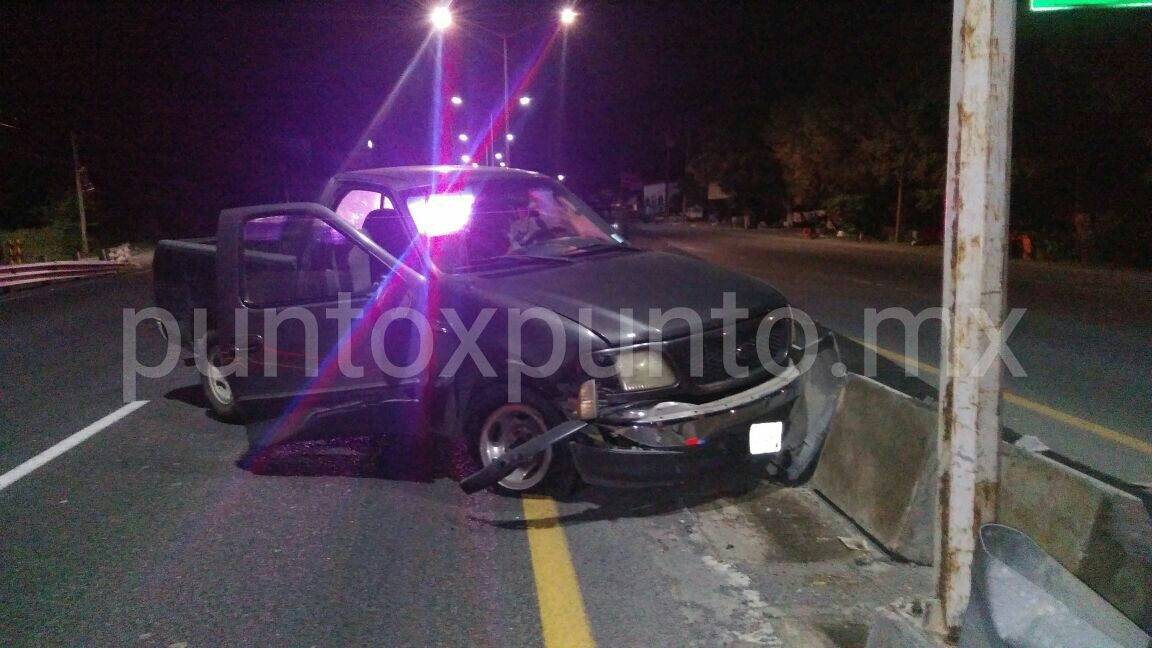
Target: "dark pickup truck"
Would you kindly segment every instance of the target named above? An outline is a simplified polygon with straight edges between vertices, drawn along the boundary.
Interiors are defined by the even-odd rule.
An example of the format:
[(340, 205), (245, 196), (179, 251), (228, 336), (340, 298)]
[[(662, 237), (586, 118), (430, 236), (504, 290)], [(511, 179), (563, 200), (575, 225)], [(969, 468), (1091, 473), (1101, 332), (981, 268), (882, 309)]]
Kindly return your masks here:
[(281, 441), (328, 414), (419, 402), (423, 427), (467, 447), (486, 473), (464, 485), (467, 491), (494, 484), (500, 491), (567, 490), (579, 479), (605, 487), (680, 483), (703, 471), (759, 460), (775, 475), (798, 479), (814, 462), (838, 393), (836, 340), (790, 306), (770, 285), (683, 254), (637, 249), (557, 181), (532, 172), (495, 168), (413, 167), (347, 172), (330, 181), (318, 202), (235, 208), (221, 213), (216, 238), (161, 241), (154, 265), (157, 306), (170, 313), (160, 327), (200, 368), (205, 395), (219, 417), (268, 422), (253, 442), (255, 452)]

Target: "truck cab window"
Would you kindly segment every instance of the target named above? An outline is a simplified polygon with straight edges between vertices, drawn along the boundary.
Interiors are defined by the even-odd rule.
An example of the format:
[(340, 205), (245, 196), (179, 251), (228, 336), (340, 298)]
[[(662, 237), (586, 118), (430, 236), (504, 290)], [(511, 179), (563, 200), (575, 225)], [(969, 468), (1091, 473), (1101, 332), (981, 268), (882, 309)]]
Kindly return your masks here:
[(391, 209), (392, 205), (390, 200), (380, 192), (363, 189), (351, 189), (340, 200), (335, 211), (339, 217), (357, 229), (361, 228), (367, 215), (374, 210), (383, 209)]
[(336, 301), (341, 292), (351, 293), (353, 297), (369, 295), (386, 271), (384, 266), (356, 243), (321, 220), (312, 217), (272, 216), (249, 220), (244, 226), (242, 294), (245, 303), (262, 306)]

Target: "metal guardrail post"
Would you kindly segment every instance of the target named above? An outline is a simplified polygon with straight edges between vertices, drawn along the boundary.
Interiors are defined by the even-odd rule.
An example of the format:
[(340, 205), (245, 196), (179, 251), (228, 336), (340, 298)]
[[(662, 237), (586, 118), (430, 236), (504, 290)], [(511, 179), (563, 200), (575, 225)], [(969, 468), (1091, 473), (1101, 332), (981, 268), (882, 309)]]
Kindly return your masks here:
[(1005, 261), (1007, 249), (1011, 105), (1013, 78), (1016, 1), (1010, 0), (954, 0), (947, 179), (946, 184), (942, 349), (939, 421), (939, 529), (936, 540), (937, 597), (940, 607), (933, 624), (952, 641), (956, 640), (971, 593), (973, 558), (980, 526), (995, 520), (998, 491), (999, 413), (1001, 370), (998, 356), (986, 371), (979, 370), (991, 337), (1003, 324), (1005, 305)]

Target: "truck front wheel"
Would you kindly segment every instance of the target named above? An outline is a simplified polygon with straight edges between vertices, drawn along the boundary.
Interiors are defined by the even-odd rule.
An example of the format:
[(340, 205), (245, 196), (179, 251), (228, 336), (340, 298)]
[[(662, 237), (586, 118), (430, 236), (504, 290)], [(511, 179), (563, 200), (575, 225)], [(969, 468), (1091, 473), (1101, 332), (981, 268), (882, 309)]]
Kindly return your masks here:
[(201, 373), (200, 379), (203, 392), (212, 412), (220, 419), (227, 422), (238, 422), (240, 418), (234, 394), (227, 376), (220, 371), (218, 366), (221, 362), (219, 348), (214, 345), (209, 348), (207, 354), (206, 371)]
[[(511, 404), (501, 390), (492, 390), (482, 395), (471, 409), (469, 427), (473, 435), (473, 449), (482, 465), (486, 466), (513, 447), (545, 432), (553, 426), (563, 421), (563, 417), (545, 398), (525, 388), (521, 402)], [(558, 445), (539, 454), (527, 465), (518, 468), (493, 488), (498, 493), (508, 495), (524, 493), (544, 493), (559, 497), (567, 495), (575, 488), (577, 477), (568, 448)]]

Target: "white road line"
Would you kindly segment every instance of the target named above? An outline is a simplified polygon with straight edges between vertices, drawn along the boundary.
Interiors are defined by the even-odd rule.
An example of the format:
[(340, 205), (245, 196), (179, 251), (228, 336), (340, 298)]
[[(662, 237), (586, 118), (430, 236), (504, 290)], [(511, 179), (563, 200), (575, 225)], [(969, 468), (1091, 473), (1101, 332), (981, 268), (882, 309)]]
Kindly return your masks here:
[(0, 476), (0, 492), (4, 489), (108, 427), (127, 416), (148, 403), (150, 401), (133, 401), (89, 425), (6, 473)]

